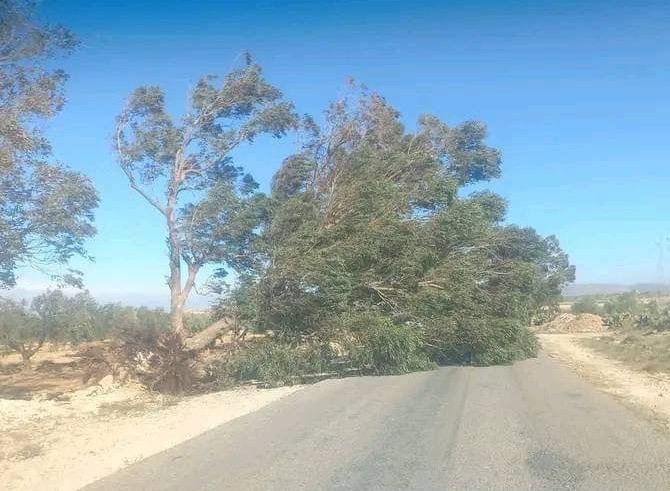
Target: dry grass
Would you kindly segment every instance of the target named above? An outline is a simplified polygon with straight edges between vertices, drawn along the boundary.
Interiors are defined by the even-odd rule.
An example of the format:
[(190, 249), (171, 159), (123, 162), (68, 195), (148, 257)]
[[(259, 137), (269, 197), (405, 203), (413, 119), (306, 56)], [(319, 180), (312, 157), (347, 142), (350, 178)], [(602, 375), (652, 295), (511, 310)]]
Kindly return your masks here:
[(603, 354), (609, 358), (618, 360), (633, 368), (653, 373), (670, 373), (670, 333), (663, 333), (645, 332), (637, 330), (627, 330), (604, 336), (583, 339), (582, 343), (587, 347)]

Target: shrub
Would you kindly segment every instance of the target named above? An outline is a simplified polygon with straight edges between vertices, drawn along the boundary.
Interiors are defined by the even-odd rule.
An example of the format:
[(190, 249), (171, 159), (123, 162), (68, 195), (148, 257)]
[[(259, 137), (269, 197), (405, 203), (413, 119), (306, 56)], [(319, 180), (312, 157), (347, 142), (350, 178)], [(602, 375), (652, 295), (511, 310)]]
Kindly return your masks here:
[(435, 368), (433, 364), (422, 349), (423, 344), (421, 333), (414, 325), (394, 323), (390, 318), (377, 314), (361, 314), (348, 319), (347, 323), (352, 335), (347, 347), (351, 364), (365, 372), (377, 374), (398, 374)]
[(670, 329), (670, 309), (666, 306), (661, 306), (655, 301), (651, 301), (645, 305), (641, 313), (637, 317), (635, 321), (636, 327), (657, 330), (665, 330)]
[(532, 315), (531, 320), (531, 324), (537, 326), (547, 323), (551, 321), (557, 317), (560, 311), (557, 305), (552, 305), (548, 306), (544, 306), (540, 308)]
[(599, 315), (603, 315), (603, 308), (598, 304), (594, 298), (590, 297), (583, 297), (574, 303), (571, 307), (572, 313), (577, 314), (587, 313)]

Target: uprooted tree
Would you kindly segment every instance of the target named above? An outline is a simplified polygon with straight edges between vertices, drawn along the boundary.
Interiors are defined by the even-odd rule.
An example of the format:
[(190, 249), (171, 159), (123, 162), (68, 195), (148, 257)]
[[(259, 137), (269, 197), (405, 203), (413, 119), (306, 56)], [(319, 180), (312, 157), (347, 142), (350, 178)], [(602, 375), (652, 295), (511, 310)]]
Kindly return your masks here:
[(93, 224), (93, 211), (98, 203), (97, 193), (88, 178), (60, 163), (53, 163), (51, 147), (42, 130), (43, 122), (56, 114), (64, 104), (63, 86), (67, 76), (63, 71), (45, 68), (45, 61), (59, 54), (68, 54), (77, 44), (71, 33), (62, 27), (38, 24), (34, 15), (35, 2), (24, 0), (0, 0), (0, 287), (12, 287), (16, 281), (16, 268), (21, 265), (33, 266), (61, 281), (77, 285), (81, 283), (80, 272), (64, 268), (74, 255), (85, 256), (84, 240), (96, 233)]
[(352, 102), (346, 99), (334, 103), (327, 112), (323, 128), (307, 120), (305, 127), (310, 135), (302, 151), (286, 159), (274, 177), (270, 204), (261, 239), (256, 244), (265, 257), (255, 275), (247, 275), (231, 298), (243, 306), (248, 323), (292, 340), (327, 338), (354, 325), (363, 339), (368, 325), (411, 327), (422, 339), (421, 350), (436, 362), (497, 363), (532, 355), (535, 341), (526, 328), (536, 311), (557, 301), (561, 286), (574, 278), (574, 270), (554, 237), (541, 238), (533, 229), (503, 224), (506, 202), (494, 193), (481, 191), (464, 194), (467, 186), (500, 176), (501, 153), (485, 144), (486, 127), (473, 121), (448, 127), (432, 115), (420, 118), (416, 132), (406, 132), (397, 112), (380, 95), (363, 93)]
[[(196, 283), (198, 273), (206, 264), (215, 264), (222, 275), (229, 269), (242, 272), (251, 266), (250, 246), (262, 215), (264, 196), (257, 191), (258, 186), (251, 176), (234, 164), (231, 154), (237, 147), (265, 133), (279, 138), (295, 125), (293, 106), (283, 101), (281, 92), (265, 80), (260, 67), (247, 56), (246, 65), (227, 74), (222, 80), (209, 76), (200, 80), (190, 93), (190, 107), (179, 123), (166, 112), (164, 93), (159, 87), (149, 86), (135, 89), (117, 120), (115, 139), (118, 161), (130, 184), (165, 220), (169, 255), (170, 321), (172, 333), (181, 340), (185, 337), (184, 306)], [(193, 350), (204, 347), (226, 326), (223, 321), (184, 341), (185, 347)]]

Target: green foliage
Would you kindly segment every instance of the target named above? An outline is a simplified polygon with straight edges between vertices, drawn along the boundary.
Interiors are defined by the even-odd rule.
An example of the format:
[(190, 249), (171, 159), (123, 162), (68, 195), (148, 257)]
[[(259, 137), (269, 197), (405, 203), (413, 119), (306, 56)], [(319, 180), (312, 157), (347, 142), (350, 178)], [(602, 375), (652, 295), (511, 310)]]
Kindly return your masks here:
[(350, 364), (366, 373), (383, 374), (400, 374), (434, 368), (434, 364), (429, 360), (423, 349), (422, 337), (420, 331), (410, 325), (394, 323), (390, 318), (376, 314), (364, 314), (354, 316), (345, 321), (354, 338), (348, 343)]
[(214, 320), (209, 312), (186, 312), (184, 316), (184, 321), (187, 331), (191, 333), (196, 333), (201, 331), (206, 328), (212, 324)]
[(95, 326), (95, 339), (102, 339), (111, 335), (117, 331), (143, 331), (158, 332), (163, 331), (168, 328), (169, 324), (168, 314), (162, 309), (157, 308), (151, 309), (144, 307), (136, 307), (126, 306), (116, 303), (107, 303), (109, 304), (98, 305), (94, 312)]
[(243, 382), (253, 381), (272, 386), (285, 385), (317, 380), (322, 377), (346, 373), (399, 374), (413, 371), (432, 369), (434, 365), (422, 350), (422, 340), (418, 331), (404, 324), (397, 324), (387, 317), (373, 314), (362, 314), (348, 317), (340, 323), (348, 328), (331, 340), (312, 341), (293, 343), (272, 336), (248, 343), (228, 360), (217, 362), (207, 367), (207, 378), (222, 386), (228, 386)]
[(242, 382), (255, 381), (271, 386), (290, 385), (303, 381), (303, 377), (310, 375), (316, 375), (333, 370), (334, 352), (327, 344), (308, 343), (300, 345), (296, 345), (272, 339), (263, 339), (258, 341), (250, 343), (229, 360), (216, 363), (207, 367), (207, 378), (211, 381), (215, 381), (220, 385), (231, 385)]
[(604, 313), (610, 316), (618, 314), (624, 314), (637, 315), (642, 309), (642, 305), (639, 301), (635, 293), (624, 293), (612, 297), (605, 302), (603, 308)]
[(48, 58), (70, 52), (77, 44), (70, 32), (61, 27), (40, 24), (35, 17), (35, 2), (20, 0), (1, 0), (0, 5), (0, 287), (12, 287), (16, 281), (16, 270), (19, 265), (37, 266), (59, 282), (81, 285), (81, 272), (65, 268), (72, 256), (86, 256), (84, 241), (96, 233), (93, 223), (93, 210), (98, 206), (98, 196), (90, 180), (62, 164), (53, 162), (51, 147), (43, 132), (44, 122), (59, 112), (64, 103), (63, 85), (67, 77), (62, 70), (46, 68)]
[(602, 316), (606, 324), (610, 327), (622, 330), (644, 329), (658, 331), (670, 329), (670, 305), (666, 302), (660, 302), (656, 299), (647, 297), (644, 295), (632, 292), (629, 292), (605, 297), (584, 297), (575, 302), (572, 307), (573, 313), (590, 313)]
[[(21, 351), (22, 347), (38, 349), (44, 341), (78, 344), (84, 341), (103, 340), (113, 338), (132, 338), (141, 345), (155, 344), (159, 335), (166, 331), (169, 326), (168, 314), (161, 309), (138, 308), (116, 304), (100, 304), (86, 291), (69, 296), (61, 290), (53, 290), (44, 293), (34, 298), (31, 304), (0, 298), (0, 344), (13, 350)], [(209, 324), (211, 316), (207, 313), (188, 313), (186, 317), (188, 325), (194, 332)]]
[(602, 315), (606, 324), (610, 327), (619, 329), (624, 328), (631, 328), (637, 326), (638, 317), (644, 309), (644, 304), (640, 302), (635, 293), (622, 293), (605, 299), (600, 315)]
[(571, 305), (571, 311), (576, 314), (588, 313), (592, 314), (601, 315), (605, 312), (603, 308), (594, 297), (583, 297)]
[[(221, 79), (209, 75), (196, 83), (190, 95), (190, 104), (183, 118), (177, 123), (167, 112), (164, 93), (160, 87), (147, 86), (135, 89), (117, 120), (115, 140), (119, 163), (130, 184), (167, 221), (170, 275), (168, 283), (171, 291), (171, 324), (174, 332), (184, 332), (183, 309), (200, 270), (207, 264), (218, 264), (217, 278), (221, 279), (230, 269), (243, 273), (253, 267), (255, 259), (251, 249), (264, 213), (266, 199), (251, 176), (233, 163), (232, 152), (238, 147), (264, 134), (280, 137), (295, 126), (295, 117), (292, 104), (283, 101), (281, 92), (264, 79), (261, 68), (247, 57), (247, 65), (232, 71)], [(188, 269), (186, 280), (182, 278), (182, 269)], [(159, 188), (162, 192), (153, 194)]]
[(451, 127), (432, 116), (421, 117), (416, 133), (407, 133), (397, 113), (381, 96), (364, 94), (353, 103), (345, 99), (330, 106), (323, 130), (308, 118), (302, 124), (309, 136), (301, 152), (286, 159), (274, 178), (268, 212), (259, 240), (253, 243), (262, 259), (244, 284), (249, 326), (269, 330), (296, 343), (306, 337), (328, 338), (334, 325), (355, 314), (376, 315), (388, 321), (371, 323), (369, 341), (392, 342), (380, 333), (404, 335), (411, 330), (423, 342), (438, 346), (423, 350), (440, 363), (498, 363), (534, 355), (535, 341), (526, 328), (539, 314), (556, 307), (562, 285), (574, 279), (574, 270), (554, 236), (542, 237), (532, 229), (503, 224), (506, 202), (492, 192), (465, 193), (464, 186), (496, 178), (500, 173), (500, 153), (485, 144), (486, 130), (483, 124), (474, 121)]
[(96, 317), (98, 305), (88, 292), (79, 293), (71, 297), (66, 296), (61, 290), (48, 291), (34, 298), (32, 302), (32, 309), (36, 312), (45, 331), (49, 333), (49, 339), (53, 341), (78, 343), (96, 338)]
[(652, 301), (645, 304), (642, 310), (638, 315), (636, 321), (637, 327), (655, 330), (670, 330), (670, 306), (666, 305), (661, 305), (656, 301)]
[(481, 365), (504, 364), (537, 355), (538, 345), (537, 340), (531, 331), (517, 320), (504, 318), (488, 317), (478, 318), (465, 316), (461, 318), (452, 319), (430, 326), (427, 331), (427, 349), (432, 359), (441, 364), (464, 364)]
[(46, 339), (49, 333), (41, 323), (39, 318), (35, 313), (30, 310), (25, 302), (18, 302), (0, 297), (0, 346), (10, 350), (19, 352), (24, 358), (24, 361), (29, 361), (33, 354), (38, 351)]

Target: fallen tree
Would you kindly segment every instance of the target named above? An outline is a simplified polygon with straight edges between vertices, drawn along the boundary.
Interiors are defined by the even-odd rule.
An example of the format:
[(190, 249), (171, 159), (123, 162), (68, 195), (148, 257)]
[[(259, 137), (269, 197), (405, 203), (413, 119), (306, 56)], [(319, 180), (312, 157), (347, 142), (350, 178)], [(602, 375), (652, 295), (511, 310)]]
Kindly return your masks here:
[(315, 338), (327, 340), (347, 332), (361, 338), (376, 324), (421, 338), (421, 350), (438, 363), (495, 364), (534, 355), (537, 346), (533, 335), (528, 329), (532, 318), (559, 299), (562, 285), (574, 279), (574, 269), (554, 236), (543, 237), (531, 228), (505, 224), (506, 201), (488, 190), (468, 193), (468, 187), (497, 178), (501, 172), (501, 153), (486, 144), (486, 125), (473, 120), (451, 127), (430, 114), (420, 117), (415, 131), (407, 131), (398, 113), (382, 96), (363, 90), (353, 97), (338, 100), (329, 107), (323, 124), (309, 123), (303, 148), (283, 162), (273, 179), (269, 209), (261, 240), (256, 242), (265, 258), (254, 275), (245, 277), (232, 297), (244, 310), (247, 322), (257, 329), (268, 330), (293, 343)]

